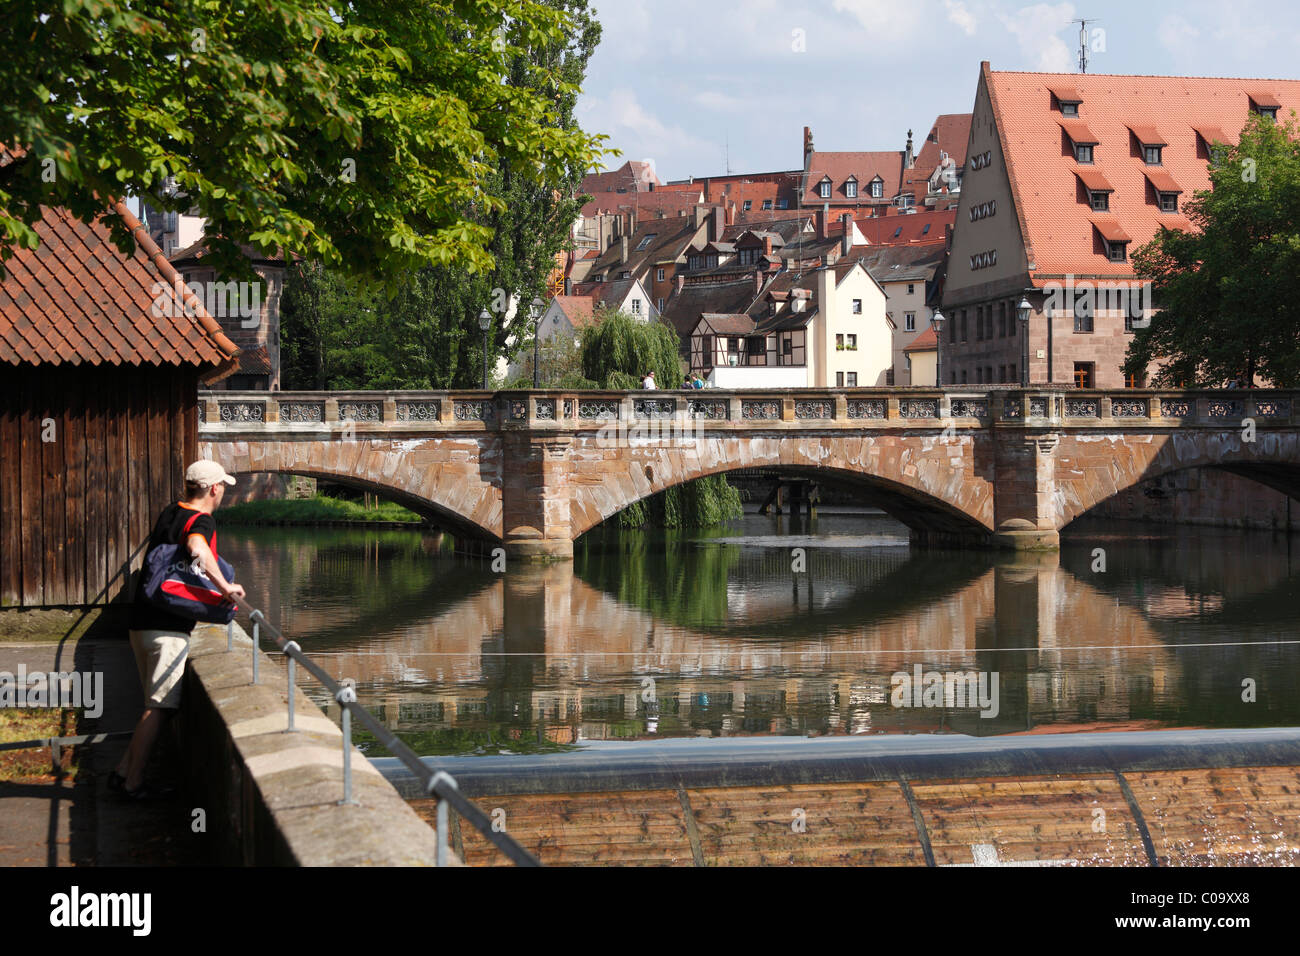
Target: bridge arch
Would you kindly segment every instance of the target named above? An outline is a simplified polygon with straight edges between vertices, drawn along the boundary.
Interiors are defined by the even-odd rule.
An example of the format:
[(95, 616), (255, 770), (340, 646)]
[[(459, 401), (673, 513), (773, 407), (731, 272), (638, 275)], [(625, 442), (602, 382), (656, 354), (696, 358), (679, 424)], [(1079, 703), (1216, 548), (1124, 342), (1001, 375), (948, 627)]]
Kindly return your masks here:
[(1241, 430), (1188, 430), (1165, 434), (1080, 434), (1063, 436), (1055, 459), (1056, 503), (1059, 527), (1063, 527), (1113, 497), (1144, 482), (1182, 471), (1201, 468), (1222, 470), (1251, 480), (1293, 497), (1300, 497), (1300, 432), (1258, 430), (1253, 441), (1246, 441)]
[(939, 433), (928, 435), (799, 434), (770, 438), (724, 435), (699, 438), (690, 447), (673, 447), (668, 443), (602, 450), (593, 439), (576, 439), (570, 478), (570, 530), (575, 538), (640, 500), (689, 481), (718, 474), (759, 468), (797, 475), (825, 475), (861, 487), (876, 504), (921, 536), (986, 537), (994, 528), (994, 504), (991, 471), (992, 450), (984, 436), (966, 434), (945, 440)]
[[(199, 455), (219, 462), (233, 476), (260, 473), (291, 474), (334, 482), (353, 489), (375, 493), (435, 521), (443, 529), (466, 537), (500, 540), (501, 492), (494, 480), (500, 477), (480, 466), (478, 442), (417, 441), (405, 442), (375, 441), (211, 441), (200, 441)], [(473, 445), (473, 449), (452, 447), (447, 445)], [(460, 461), (450, 461), (452, 454), (459, 455)], [(487, 455), (481, 459), (490, 462), (495, 456)]]

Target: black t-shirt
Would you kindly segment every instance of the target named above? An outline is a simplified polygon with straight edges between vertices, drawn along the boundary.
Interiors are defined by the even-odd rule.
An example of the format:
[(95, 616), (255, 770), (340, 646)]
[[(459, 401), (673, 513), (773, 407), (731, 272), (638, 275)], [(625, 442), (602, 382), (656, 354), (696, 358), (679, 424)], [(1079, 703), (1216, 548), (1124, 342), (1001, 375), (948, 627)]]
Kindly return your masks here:
[[(216, 525), (213, 516), (174, 502), (163, 509), (151, 533), (145, 554), (155, 547), (164, 544), (182, 544), (182, 554), (189, 554), (184, 544), (190, 534), (201, 534), (215, 553)], [(146, 582), (141, 572), (127, 627), (132, 630), (172, 630), (190, 633), (196, 622), (173, 614), (151, 603), (144, 592)], [(186, 523), (197, 514), (187, 534), (183, 534)]]

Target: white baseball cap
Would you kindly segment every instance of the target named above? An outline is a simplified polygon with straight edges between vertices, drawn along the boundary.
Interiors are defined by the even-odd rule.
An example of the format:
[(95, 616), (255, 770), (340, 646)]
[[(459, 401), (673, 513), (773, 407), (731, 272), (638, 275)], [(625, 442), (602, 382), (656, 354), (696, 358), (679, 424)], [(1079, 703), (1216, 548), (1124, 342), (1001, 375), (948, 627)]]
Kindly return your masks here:
[(215, 461), (207, 460), (199, 460), (189, 466), (185, 474), (185, 481), (197, 483), (205, 487), (209, 487), (219, 482), (223, 482), (234, 487), (236, 479), (225, 472), (224, 468)]

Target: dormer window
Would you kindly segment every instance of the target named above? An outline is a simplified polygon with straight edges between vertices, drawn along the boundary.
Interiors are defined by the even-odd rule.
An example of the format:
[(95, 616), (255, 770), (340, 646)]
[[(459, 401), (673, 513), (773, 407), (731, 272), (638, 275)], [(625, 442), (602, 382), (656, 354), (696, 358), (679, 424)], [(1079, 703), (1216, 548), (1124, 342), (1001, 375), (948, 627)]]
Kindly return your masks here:
[(1109, 193), (1102, 191), (1089, 191), (1089, 198), (1092, 209), (1096, 211), (1109, 211)]
[(1076, 117), (1080, 114), (1078, 108), (1082, 101), (1079, 91), (1070, 85), (1061, 84), (1049, 88), (1062, 116), (1067, 117)]
[(1159, 209), (1164, 212), (1176, 213), (1178, 210), (1178, 194), (1170, 192), (1162, 192), (1158, 194)]
[(747, 212), (751, 211), (752, 207), (752, 200), (744, 200), (743, 205), (743, 210), (741, 211)]
[(636, 251), (642, 251), (648, 248), (652, 241), (656, 238), (657, 234), (647, 234), (640, 242), (636, 248)]
[(1093, 144), (1081, 144), (1075, 143), (1074, 148), (1076, 161), (1082, 164), (1091, 164), (1094, 162), (1093, 153)]
[(1123, 241), (1113, 240), (1105, 240), (1106, 254), (1109, 261), (1120, 263), (1127, 261), (1126, 248), (1127, 250), (1127, 243)]
[(1143, 152), (1144, 162), (1148, 165), (1162, 165), (1162, 146), (1152, 145), (1143, 147)]
[(819, 196), (823, 199), (830, 199), (832, 191), (832, 184), (829, 178), (825, 178), (819, 185)]
[(1249, 94), (1251, 109), (1260, 115), (1276, 120), (1278, 108), (1282, 105), (1273, 95), (1265, 93)]
[(768, 199), (762, 201), (762, 210), (770, 210), (773, 208), (772, 204), (772, 200)]
[(1275, 120), (1277, 115), (1277, 107), (1268, 107), (1262, 106), (1257, 108), (1257, 112), (1262, 116)]
[(845, 183), (846, 196), (849, 198), (856, 198), (858, 185), (856, 179), (852, 177)]
[(872, 198), (883, 198), (883, 181), (877, 177), (870, 184), (870, 194)]
[(1061, 102), (1061, 111), (1062, 115), (1072, 117), (1078, 116), (1078, 103), (1070, 102)]

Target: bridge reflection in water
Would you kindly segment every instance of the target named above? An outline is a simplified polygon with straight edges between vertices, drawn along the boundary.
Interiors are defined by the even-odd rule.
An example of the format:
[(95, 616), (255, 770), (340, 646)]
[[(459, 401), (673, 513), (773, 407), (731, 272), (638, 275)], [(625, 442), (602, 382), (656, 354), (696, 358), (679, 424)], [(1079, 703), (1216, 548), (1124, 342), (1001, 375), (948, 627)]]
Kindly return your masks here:
[[(336, 675), (356, 678), (362, 700), (423, 754), (563, 750), (581, 740), (710, 736), (954, 732), (980, 736), (1066, 730), (1300, 725), (1300, 681), (1291, 622), (1293, 575), (1266, 535), (1225, 534), (1110, 541), (1100, 529), (1059, 554), (1019, 555), (925, 552), (879, 543), (889, 527), (857, 527), (822, 518), (818, 538), (784, 537), (782, 547), (689, 540), (666, 548), (630, 534), (596, 543), (569, 565), (492, 573), (489, 563), (453, 559), (414, 532), (223, 532), (223, 545), (271, 613)], [(997, 676), (997, 714), (951, 698), (893, 706), (894, 673), (974, 671)], [(806, 571), (792, 571), (791, 548), (806, 546)], [(1094, 545), (1107, 548), (1107, 571), (1093, 573)], [(1253, 702), (1241, 699), (1247, 678), (1259, 689)]]

